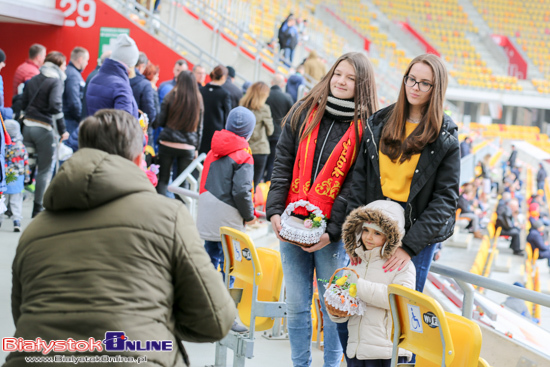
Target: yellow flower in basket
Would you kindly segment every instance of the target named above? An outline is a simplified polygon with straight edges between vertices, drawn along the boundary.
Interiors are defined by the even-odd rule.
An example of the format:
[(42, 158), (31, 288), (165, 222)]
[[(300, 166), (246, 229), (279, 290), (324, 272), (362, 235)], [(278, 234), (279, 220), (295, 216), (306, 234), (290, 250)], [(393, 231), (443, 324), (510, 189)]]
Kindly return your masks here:
[(321, 222), (322, 218), (323, 217), (317, 216), (313, 219), (315, 222)]

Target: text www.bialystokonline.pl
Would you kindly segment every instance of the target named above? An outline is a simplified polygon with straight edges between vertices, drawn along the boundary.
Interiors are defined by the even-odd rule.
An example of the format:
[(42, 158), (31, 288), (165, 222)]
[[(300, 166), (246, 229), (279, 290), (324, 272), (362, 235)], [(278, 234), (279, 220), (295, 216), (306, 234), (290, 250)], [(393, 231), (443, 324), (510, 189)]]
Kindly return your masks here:
[(147, 356), (140, 356), (136, 357), (130, 356), (122, 356), (118, 355), (116, 356), (106, 355), (84, 356), (75, 356), (56, 355), (52, 356), (25, 357), (25, 361), (28, 363), (70, 363), (74, 364), (83, 363), (131, 363), (138, 364), (147, 362)]

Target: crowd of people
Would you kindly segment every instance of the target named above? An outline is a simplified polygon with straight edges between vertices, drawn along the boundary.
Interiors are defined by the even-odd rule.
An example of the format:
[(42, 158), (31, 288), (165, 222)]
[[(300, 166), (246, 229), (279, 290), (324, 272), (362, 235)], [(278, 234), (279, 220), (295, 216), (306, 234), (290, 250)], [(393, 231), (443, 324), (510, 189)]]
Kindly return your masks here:
[[(181, 340), (204, 342), (221, 339), (231, 329), (238, 332), (247, 330), (236, 322), (235, 307), (216, 269), (224, 264), (218, 228), (225, 225), (240, 230), (257, 220), (251, 193), (260, 181), (271, 182), (265, 213), (279, 241), (285, 280), (288, 326), (293, 366), (308, 366), (311, 362), (311, 305), (314, 271), (320, 291), (335, 270), (348, 264), (364, 276), (357, 281), (358, 297), (369, 305), (369, 318), (324, 318), (324, 366), (339, 366), (343, 350), (349, 366), (390, 366), (392, 342), (383, 335), (389, 335), (387, 285), (394, 282), (422, 292), (437, 245), (452, 234), (459, 192), (460, 150), (456, 125), (442, 109), (449, 75), (441, 58), (431, 54), (416, 56), (405, 71), (397, 103), (379, 110), (374, 68), (365, 54), (352, 52), (341, 56), (327, 72), (311, 73), (320, 80), (304, 98), (291, 92), (304, 71), (316, 64), (315, 54), (285, 82), (284, 76), (275, 73), (270, 85), (259, 81), (250, 84), (244, 92), (235, 84), (236, 69), (218, 64), (207, 74), (206, 68), (179, 60), (174, 63), (173, 78), (157, 86), (159, 70), (127, 35), (119, 35), (110, 54), (102, 55), (93, 77), (81, 78), (90, 56), (86, 50), (77, 46), (71, 54), (68, 68), (64, 54), (33, 44), (29, 57), (18, 72), (14, 87), (21, 92), (20, 117), (4, 116), (11, 154), (22, 157), (14, 168), (18, 193), (29, 175), (36, 183), (33, 219), (21, 237), (13, 265), (12, 301), (16, 335), (29, 339), (101, 338), (105, 330), (124, 329), (137, 339), (170, 339), (178, 346), (170, 353), (144, 352), (150, 360), (165, 366), (188, 364)], [(313, 246), (299, 246), (281, 236), (282, 216), (288, 206), (305, 200), (320, 209), (327, 229)], [(200, 186), (196, 226), (183, 202), (164, 197), (168, 185), (201, 153), (206, 153)], [(78, 146), (52, 177), (56, 142), (69, 140), (72, 135)], [(152, 148), (159, 164), (158, 178), (144, 162), (145, 151)], [(19, 366), (31, 352), (9, 354), (6, 366)], [(402, 360), (414, 359), (410, 352), (402, 351)], [(310, 214), (296, 211), (294, 217), (304, 219)], [(13, 194), (12, 213), (20, 208)], [(329, 315), (322, 301), (323, 315)], [(93, 317), (94, 324), (82, 322)]]

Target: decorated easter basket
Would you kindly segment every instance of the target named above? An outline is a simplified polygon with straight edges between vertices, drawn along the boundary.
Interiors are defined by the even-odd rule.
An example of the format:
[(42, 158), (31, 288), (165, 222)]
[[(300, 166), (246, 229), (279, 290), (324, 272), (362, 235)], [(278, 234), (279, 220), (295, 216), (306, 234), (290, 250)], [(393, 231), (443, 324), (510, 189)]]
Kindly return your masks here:
[[(321, 210), (316, 206), (305, 200), (301, 200), (289, 204), (281, 216), (281, 226), (282, 228), (279, 235), (288, 242), (303, 247), (310, 247), (318, 243), (326, 230), (326, 220)], [(302, 219), (292, 216), (292, 214), (297, 207), (304, 207), (310, 214), (310, 218)]]
[[(332, 316), (341, 317), (345, 317), (357, 315), (363, 315), (366, 309), (366, 304), (356, 296), (356, 285), (349, 280), (349, 275), (335, 280), (336, 274), (342, 270), (349, 270), (355, 274), (358, 280), (360, 278), (357, 272), (350, 268), (344, 267), (336, 270), (326, 285), (326, 290), (324, 294), (325, 305), (327, 310)], [(355, 285), (355, 296), (350, 295), (350, 289), (352, 290)]]

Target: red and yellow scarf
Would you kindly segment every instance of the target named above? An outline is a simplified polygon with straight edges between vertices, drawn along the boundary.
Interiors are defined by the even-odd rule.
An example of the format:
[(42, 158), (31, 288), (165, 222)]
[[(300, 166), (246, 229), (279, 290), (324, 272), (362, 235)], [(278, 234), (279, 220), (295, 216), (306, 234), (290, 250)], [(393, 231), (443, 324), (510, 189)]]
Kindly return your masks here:
[[(355, 124), (352, 120), (348, 129), (331, 153), (327, 161), (311, 185), (311, 177), (313, 169), (313, 163), (320, 123), (314, 128), (307, 138), (301, 141), (297, 151), (297, 155), (293, 170), (293, 175), (291, 185), (287, 199), (287, 205), (300, 200), (306, 200), (320, 208), (324, 215), (330, 219), (331, 210), (335, 199), (339, 193), (349, 170), (355, 161), (357, 155), (356, 146), (357, 141), (361, 139), (363, 129), (359, 128), (359, 137), (355, 133)], [(294, 213), (307, 216), (308, 212), (305, 208), (301, 207), (295, 209)], [(310, 115), (304, 129), (305, 130), (312, 122), (317, 109), (316, 107)]]

